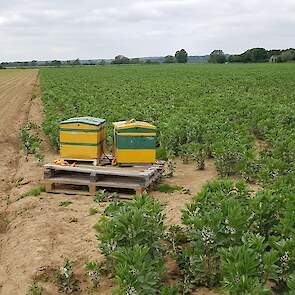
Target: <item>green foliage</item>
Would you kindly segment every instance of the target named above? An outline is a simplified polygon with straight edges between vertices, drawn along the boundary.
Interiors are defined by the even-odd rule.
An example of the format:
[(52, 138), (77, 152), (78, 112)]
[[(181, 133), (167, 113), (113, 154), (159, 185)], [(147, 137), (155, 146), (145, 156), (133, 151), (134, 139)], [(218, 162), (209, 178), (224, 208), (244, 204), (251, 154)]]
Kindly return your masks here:
[(177, 186), (175, 186), (167, 184), (158, 184), (155, 189), (156, 191), (166, 193), (170, 193), (181, 190), (181, 187)]
[[(292, 64), (281, 64), (276, 67), (268, 64), (229, 65), (223, 68), (216, 65), (175, 65), (170, 65), (127, 67), (48, 68), (41, 70), (41, 84), (43, 96), (45, 119), (43, 127), (54, 146), (58, 148), (58, 123), (65, 118), (87, 115), (106, 118), (110, 132), (112, 122), (131, 117), (150, 122), (156, 125), (160, 130), (159, 141), (161, 148), (160, 155), (164, 149), (163, 158), (169, 159), (168, 152), (179, 156), (183, 145), (192, 143), (204, 146), (208, 157), (213, 157), (218, 170), (221, 176), (237, 174), (251, 181), (257, 179), (266, 186), (280, 177), (285, 176), (294, 171), (294, 127), (293, 88), (294, 72)], [(255, 152), (255, 136), (266, 141), (269, 149), (265, 152)], [(252, 53), (256, 56), (262, 50), (253, 50)]]
[(176, 58), (177, 63), (187, 63), (188, 55), (188, 54), (185, 49), (180, 49), (182, 50), (176, 51), (175, 56), (175, 60)]
[(72, 204), (73, 204), (73, 202), (68, 200), (64, 200), (66, 201), (61, 201), (59, 204), (60, 207), (67, 207)]
[(104, 202), (116, 201), (119, 197), (118, 193), (114, 192), (112, 192), (112, 193), (105, 190), (98, 190), (95, 195), (93, 199), (93, 201), (97, 203)]
[(249, 294), (270, 294), (266, 287), (268, 281), (272, 280), (275, 284), (274, 289), (280, 292), (287, 290), (287, 283), (289, 278), (295, 271), (295, 220), (294, 216), (295, 204), (294, 191), (286, 189), (286, 182), (276, 182), (267, 189), (259, 192), (253, 197), (244, 182), (234, 182), (230, 180), (216, 180), (205, 185), (202, 190), (183, 211), (182, 220), (186, 227), (187, 242), (174, 247), (183, 277), (183, 289), (186, 294), (198, 286), (214, 286), (222, 282), (223, 287), (232, 295)]
[(35, 197), (40, 195), (41, 193), (45, 191), (45, 188), (42, 186), (38, 186), (36, 187), (31, 189), (25, 193), (24, 193), (18, 198), (21, 199), (22, 199), (29, 196), (35, 196)]
[(63, 266), (58, 270), (57, 275), (57, 281), (59, 289), (59, 291), (68, 294), (75, 293), (73, 292), (79, 291), (79, 282), (76, 278), (74, 273), (72, 269), (72, 263), (67, 257), (66, 259), (65, 257)]
[(136, 244), (133, 246), (118, 250), (113, 253), (113, 258), (115, 263), (115, 267), (114, 271), (116, 275), (115, 280), (118, 286), (115, 290), (113, 294), (147, 294), (158, 294), (158, 290), (161, 279), (161, 274), (164, 269), (163, 259), (159, 260), (155, 257), (151, 255), (149, 247)]
[(99, 247), (101, 251), (106, 257), (109, 265), (115, 276), (115, 279), (118, 286), (115, 290), (115, 294), (157, 294), (161, 281), (164, 268), (164, 249), (162, 243), (165, 228), (163, 223), (164, 217), (160, 203), (146, 194), (135, 197), (132, 201), (118, 205), (111, 204), (111, 209), (108, 210), (108, 216), (102, 216), (94, 228), (98, 231), (97, 237), (100, 242)]
[(197, 143), (189, 143), (182, 145), (182, 146), (180, 150), (180, 155), (182, 159), (184, 164), (186, 164), (191, 160), (197, 161), (196, 162), (196, 168), (200, 170), (206, 169), (205, 168), (205, 160), (207, 156), (206, 148), (202, 145)]
[(226, 61), (226, 57), (223, 51), (221, 50), (216, 50), (212, 51), (209, 57), (208, 62), (211, 63), (225, 63)]
[[(220, 176), (242, 176), (246, 181), (258, 181), (265, 190), (256, 194), (250, 193), (245, 183), (222, 180), (209, 183), (203, 189), (183, 211), (182, 218), (185, 227), (181, 233), (185, 238), (182, 243), (174, 229), (165, 235), (168, 245), (177, 259), (183, 276), (183, 291), (188, 292), (197, 286), (211, 286), (220, 284), (225, 279), (233, 285), (231, 273), (224, 270), (221, 253), (230, 258), (226, 267), (242, 270), (243, 254), (249, 256), (249, 272), (245, 269), (242, 282), (233, 288), (231, 292), (241, 292), (241, 286), (245, 286), (249, 294), (265, 294), (264, 285), (267, 280), (271, 279), (277, 292), (288, 291), (287, 284), (294, 272), (295, 194), (295, 154), (294, 131), (295, 124), (294, 93), (294, 64), (251, 64), (249, 62), (269, 60), (270, 55), (279, 55), (281, 51), (266, 52), (262, 49), (254, 49), (237, 58), (250, 64), (244, 65), (180, 65), (138, 66), (53, 69), (42, 69), (41, 74), (45, 120), (43, 127), (53, 144), (58, 147), (58, 122), (65, 118), (87, 115), (105, 118), (110, 131), (112, 122), (132, 117), (155, 124), (160, 130), (158, 155), (166, 160), (179, 156), (202, 162), (205, 157), (212, 158)], [(96, 226), (101, 249), (111, 265), (115, 267), (113, 253), (119, 251), (134, 250), (135, 245), (149, 247), (148, 256), (163, 260), (163, 245), (164, 229), (162, 207), (155, 201), (149, 201), (144, 197), (144, 201), (135, 200), (128, 203), (113, 202), (105, 211), (105, 215)], [(173, 175), (174, 165), (171, 159), (167, 165), (167, 177)], [(256, 138), (264, 141), (266, 148), (262, 150), (257, 149)], [(257, 274), (251, 273), (251, 265), (259, 259)], [(241, 255), (233, 256), (229, 249), (234, 249)]]
[(258, 235), (249, 234), (243, 237), (243, 245), (221, 249), (222, 270), (223, 278), (222, 283), (225, 290), (229, 292), (230, 295), (257, 294), (270, 294), (270, 290), (267, 289), (265, 285), (270, 278), (272, 278), (276, 271), (276, 268), (274, 264), (278, 258), (276, 251), (267, 251), (267, 245), (264, 240), (264, 238)]
[(123, 247), (131, 247), (137, 244), (148, 246), (151, 254), (155, 256), (163, 251), (161, 241), (164, 235), (164, 215), (159, 201), (153, 199), (146, 194), (137, 197), (132, 201), (115, 208), (114, 212), (112, 212), (112, 218), (103, 215), (95, 226), (95, 228), (98, 232), (97, 237), (100, 242), (100, 248), (103, 254), (107, 256), (108, 259), (112, 260), (112, 252)]
[(96, 208), (91, 208), (93, 207), (89, 208), (88, 213), (90, 216), (94, 215), (98, 213), (98, 209)]
[(276, 282), (276, 286), (278, 290), (285, 290), (289, 276), (295, 272), (295, 241), (294, 237), (285, 239), (283, 238), (274, 237), (271, 241), (271, 246), (278, 254), (278, 259), (275, 264), (276, 269), (276, 273), (272, 279)]
[(114, 57), (116, 58), (110, 63), (115, 64), (128, 64), (130, 63), (130, 59), (122, 55), (117, 55), (119, 56)]
[(160, 291), (160, 295), (178, 295), (180, 294), (179, 289), (178, 287), (174, 286), (169, 286), (165, 285), (161, 287)]
[(245, 52), (239, 55), (235, 55), (230, 57), (229, 61), (234, 62), (242, 62), (246, 63), (253, 62), (264, 62), (268, 61), (269, 57), (267, 50), (266, 50), (263, 48), (251, 48), (253, 49), (249, 49)]
[(29, 288), (28, 293), (27, 291), (26, 295), (41, 295), (42, 293), (42, 288), (40, 287), (35, 283), (33, 283)]
[(186, 244), (180, 252), (178, 258), (181, 270), (184, 276), (183, 283), (183, 287), (186, 293), (198, 286), (206, 286), (210, 287), (214, 286), (219, 282), (221, 275), (221, 268), (220, 255), (217, 251), (221, 248), (227, 248), (241, 243), (243, 234), (247, 231), (250, 221), (250, 213), (246, 205), (251, 196), (245, 182), (234, 182), (230, 180), (218, 180), (211, 182), (204, 186), (201, 192), (196, 196), (191, 204), (187, 205), (183, 211), (182, 218), (183, 223), (187, 226), (187, 236), (190, 243)]
[(181, 246), (182, 245), (187, 242), (187, 235), (185, 231), (181, 226), (177, 225), (174, 225), (170, 226), (168, 231), (165, 234), (165, 239), (170, 245), (172, 255), (176, 255), (179, 251)]
[(279, 223), (282, 212), (282, 209), (284, 205), (282, 197), (269, 190), (264, 190), (257, 193), (254, 198), (250, 200), (249, 204), (249, 208), (251, 211), (252, 223), (251, 227), (252, 231), (258, 233), (267, 238), (275, 233), (275, 228)]
[(29, 154), (34, 154), (38, 162), (42, 163), (44, 159), (44, 155), (41, 152), (41, 140), (39, 136), (38, 135), (38, 129), (39, 127), (35, 124), (31, 122), (28, 122), (21, 130), (20, 135), (22, 148), (26, 156)]
[(287, 282), (288, 290), (290, 290), (286, 293), (284, 294), (287, 295), (295, 295), (295, 278), (294, 274), (290, 276)]
[(166, 57), (165, 55), (164, 62), (165, 63), (175, 63), (176, 61), (175, 57), (171, 55), (167, 55)]
[(94, 261), (91, 261), (85, 264), (85, 266), (86, 274), (89, 279), (91, 282), (94, 288), (96, 288), (99, 286), (101, 277), (102, 269), (102, 265)]

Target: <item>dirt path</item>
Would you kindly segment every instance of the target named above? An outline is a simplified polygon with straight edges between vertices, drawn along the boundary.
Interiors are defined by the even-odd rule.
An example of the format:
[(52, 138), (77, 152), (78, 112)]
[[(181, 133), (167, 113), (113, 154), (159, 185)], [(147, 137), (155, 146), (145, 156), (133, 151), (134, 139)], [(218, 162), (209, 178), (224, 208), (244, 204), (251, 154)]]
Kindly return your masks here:
[(18, 157), (20, 148), (19, 145), (19, 131), (21, 127), (27, 120), (31, 102), (33, 88), (34, 88), (37, 80), (38, 70), (6, 70), (0, 72), (0, 154), (0, 197), (2, 198), (10, 189), (16, 173), (19, 158)]

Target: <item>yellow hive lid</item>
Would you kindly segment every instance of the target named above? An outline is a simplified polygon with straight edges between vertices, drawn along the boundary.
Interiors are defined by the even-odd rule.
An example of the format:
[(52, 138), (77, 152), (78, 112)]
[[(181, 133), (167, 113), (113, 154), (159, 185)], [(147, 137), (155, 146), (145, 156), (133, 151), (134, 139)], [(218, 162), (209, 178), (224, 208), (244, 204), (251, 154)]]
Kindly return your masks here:
[(116, 129), (136, 128), (157, 129), (155, 128), (157, 127), (149, 123), (141, 121), (137, 121), (133, 119), (128, 121), (123, 121), (115, 122), (113, 123), (113, 127)]

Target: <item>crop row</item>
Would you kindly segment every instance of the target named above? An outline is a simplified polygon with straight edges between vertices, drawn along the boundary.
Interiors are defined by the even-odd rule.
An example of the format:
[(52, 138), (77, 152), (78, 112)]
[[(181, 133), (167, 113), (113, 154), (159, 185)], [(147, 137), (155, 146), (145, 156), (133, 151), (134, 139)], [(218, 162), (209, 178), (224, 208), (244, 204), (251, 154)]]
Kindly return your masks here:
[[(220, 287), (231, 295), (243, 295), (294, 294), (295, 290), (295, 240), (294, 223), (295, 199), (273, 194), (270, 190), (259, 191), (254, 197), (244, 181), (234, 182), (230, 180), (217, 180), (207, 184), (191, 203), (182, 210), (182, 226), (174, 225), (169, 228), (165, 227), (163, 209), (159, 202), (146, 194), (137, 197), (132, 201), (125, 203), (114, 202), (106, 208), (105, 213), (96, 225), (97, 237), (100, 242), (99, 247), (107, 260), (108, 267), (116, 282), (115, 294), (189, 294), (198, 287)], [(173, 282), (168, 283), (166, 257), (172, 257), (177, 262), (179, 270), (177, 275)]]
[[(262, 183), (271, 183), (278, 178), (294, 172), (295, 149), (294, 134), (295, 119), (294, 96), (294, 86), (295, 82), (294, 65), (181, 65), (141, 66), (122, 66), (91, 68), (42, 69), (41, 80), (45, 110), (44, 130), (56, 148), (58, 144), (58, 122), (63, 119), (76, 116), (93, 116), (105, 118), (110, 126), (111, 122), (133, 118), (154, 123), (160, 130), (159, 142), (161, 147), (158, 154), (162, 157), (185, 154), (194, 150), (197, 161), (201, 157), (213, 157), (217, 168), (221, 176), (237, 174), (248, 180), (258, 179)], [(265, 142), (265, 148), (257, 154), (256, 143), (258, 139)], [(196, 145), (192, 149), (185, 146), (190, 144)]]

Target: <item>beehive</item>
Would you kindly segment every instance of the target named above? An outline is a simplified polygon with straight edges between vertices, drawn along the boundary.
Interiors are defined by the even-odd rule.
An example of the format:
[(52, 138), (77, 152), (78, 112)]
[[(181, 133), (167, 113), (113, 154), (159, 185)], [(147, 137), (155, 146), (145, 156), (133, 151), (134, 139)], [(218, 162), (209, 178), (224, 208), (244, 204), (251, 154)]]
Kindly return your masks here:
[(69, 159), (80, 159), (99, 160), (102, 155), (105, 139), (105, 121), (104, 119), (89, 117), (76, 117), (78, 118), (73, 118), (60, 122), (60, 154), (62, 158)]
[(135, 121), (122, 121), (113, 123), (114, 133), (113, 151), (115, 163), (120, 164), (150, 163), (154, 163), (156, 159), (156, 139), (157, 131), (155, 126), (145, 122)]

